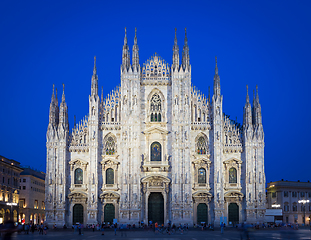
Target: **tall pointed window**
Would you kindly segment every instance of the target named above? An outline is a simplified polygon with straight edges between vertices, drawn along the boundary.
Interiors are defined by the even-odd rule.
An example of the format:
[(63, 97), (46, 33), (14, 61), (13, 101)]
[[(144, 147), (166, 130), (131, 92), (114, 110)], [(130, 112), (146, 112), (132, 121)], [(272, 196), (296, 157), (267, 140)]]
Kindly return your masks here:
[(205, 184), (206, 182), (206, 170), (204, 168), (200, 168), (198, 171), (198, 183)]
[(153, 142), (151, 145), (151, 161), (161, 161), (161, 144), (158, 142)]
[(237, 183), (237, 172), (236, 168), (233, 167), (229, 169), (229, 183)]
[(199, 138), (197, 142), (197, 154), (206, 154), (207, 152), (206, 146), (206, 142), (203, 136), (199, 137)]
[(157, 93), (153, 95), (151, 99), (150, 111), (151, 113), (150, 117), (151, 117), (150, 121), (153, 122), (161, 122), (161, 99), (160, 97)]
[(77, 168), (75, 171), (74, 177), (75, 175), (74, 182), (76, 184), (83, 184), (83, 170), (81, 168)]
[(114, 155), (115, 153), (115, 142), (112, 136), (109, 136), (106, 141), (105, 145), (105, 149), (104, 147), (106, 154), (107, 155)]
[(112, 168), (108, 168), (106, 171), (106, 184), (114, 184), (114, 170)]

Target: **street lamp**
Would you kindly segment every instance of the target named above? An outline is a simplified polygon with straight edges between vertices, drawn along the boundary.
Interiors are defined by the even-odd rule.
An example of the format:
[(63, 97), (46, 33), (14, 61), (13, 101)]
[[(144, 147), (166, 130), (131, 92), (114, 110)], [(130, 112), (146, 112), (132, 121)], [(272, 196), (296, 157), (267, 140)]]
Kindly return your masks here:
[(305, 224), (305, 204), (310, 202), (308, 201), (310, 200), (300, 200), (297, 202), (301, 204), (302, 203), (303, 204), (304, 212), (304, 226)]

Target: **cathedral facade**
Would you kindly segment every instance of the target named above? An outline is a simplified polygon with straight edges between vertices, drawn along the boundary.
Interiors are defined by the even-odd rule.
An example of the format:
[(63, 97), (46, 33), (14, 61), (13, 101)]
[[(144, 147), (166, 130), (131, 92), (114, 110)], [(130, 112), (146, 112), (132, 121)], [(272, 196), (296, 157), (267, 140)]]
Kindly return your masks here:
[(252, 223), (263, 222), (265, 211), (264, 137), (258, 91), (254, 96), (252, 107), (247, 90), (244, 112), (243, 125), (231, 120), (223, 112), (223, 100), (216, 58), (213, 95), (206, 97), (192, 85), (188, 40), (186, 33), (180, 65), (180, 58), (175, 29), (172, 64), (168, 64), (159, 56), (155, 54), (141, 66), (139, 62), (139, 52), (135, 29), (135, 35), (131, 62), (126, 33), (123, 47), (120, 85), (105, 97), (98, 95), (98, 78), (95, 58), (89, 98), (89, 111), (84, 119), (69, 129), (67, 105), (64, 90), (60, 105), (53, 89), (47, 133), (46, 186), (46, 222), (59, 225), (81, 222), (87, 224), (117, 221), (121, 223), (134, 223), (151, 221), (161, 223), (211, 223), (218, 225), (222, 222), (233, 224), (246, 221)]

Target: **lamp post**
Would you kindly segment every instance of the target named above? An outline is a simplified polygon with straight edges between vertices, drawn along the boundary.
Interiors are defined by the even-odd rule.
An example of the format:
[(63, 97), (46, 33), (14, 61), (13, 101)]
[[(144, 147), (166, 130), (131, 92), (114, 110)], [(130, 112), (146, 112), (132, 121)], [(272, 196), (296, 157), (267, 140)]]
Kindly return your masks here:
[(305, 224), (305, 204), (310, 202), (308, 201), (310, 200), (300, 200), (297, 202), (301, 204), (302, 203), (303, 204), (304, 214), (304, 226)]

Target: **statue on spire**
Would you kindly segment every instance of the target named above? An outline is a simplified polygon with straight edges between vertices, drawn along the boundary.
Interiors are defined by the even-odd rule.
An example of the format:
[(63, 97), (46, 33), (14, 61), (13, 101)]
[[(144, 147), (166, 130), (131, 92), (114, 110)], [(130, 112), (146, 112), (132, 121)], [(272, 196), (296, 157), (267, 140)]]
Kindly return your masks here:
[(179, 68), (179, 48), (177, 44), (177, 33), (176, 35), (177, 30), (175, 27), (175, 36), (174, 40), (173, 53), (173, 69)]
[(137, 28), (135, 28), (135, 32), (134, 43), (132, 51), (132, 62), (133, 70), (136, 71), (134, 70), (138, 71), (139, 67), (139, 49), (137, 43)]
[(124, 44), (122, 54), (122, 68), (128, 70), (128, 69), (130, 65), (130, 61), (129, 46), (127, 44), (127, 32), (125, 27), (125, 31)]
[(185, 27), (185, 37), (183, 50), (182, 57), (182, 65), (184, 70), (186, 70), (190, 65), (189, 46), (188, 48), (187, 32)]

